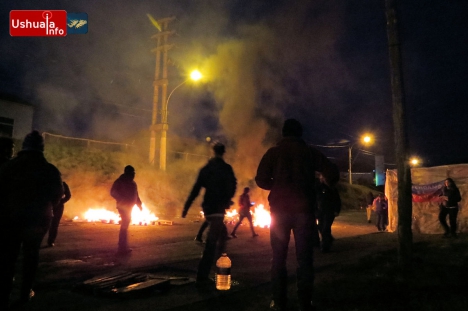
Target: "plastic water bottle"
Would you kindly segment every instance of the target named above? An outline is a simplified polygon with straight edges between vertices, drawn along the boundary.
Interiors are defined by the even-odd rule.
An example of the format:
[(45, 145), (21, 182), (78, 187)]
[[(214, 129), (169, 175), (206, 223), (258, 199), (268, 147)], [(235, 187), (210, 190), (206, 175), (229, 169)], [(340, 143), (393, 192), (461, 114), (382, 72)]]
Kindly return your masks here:
[(216, 273), (216, 286), (217, 290), (229, 290), (231, 285), (231, 261), (227, 255), (226, 253), (223, 253), (221, 257), (217, 260), (216, 265), (217, 270)]

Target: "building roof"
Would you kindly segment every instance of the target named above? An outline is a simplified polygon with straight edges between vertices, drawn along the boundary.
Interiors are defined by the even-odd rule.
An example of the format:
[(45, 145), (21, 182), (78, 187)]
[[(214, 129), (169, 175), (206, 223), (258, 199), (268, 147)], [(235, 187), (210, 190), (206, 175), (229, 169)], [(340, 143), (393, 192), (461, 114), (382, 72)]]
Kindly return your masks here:
[(17, 103), (30, 106), (34, 106), (32, 104), (23, 99), (16, 95), (0, 92), (0, 100), (8, 101), (10, 102)]

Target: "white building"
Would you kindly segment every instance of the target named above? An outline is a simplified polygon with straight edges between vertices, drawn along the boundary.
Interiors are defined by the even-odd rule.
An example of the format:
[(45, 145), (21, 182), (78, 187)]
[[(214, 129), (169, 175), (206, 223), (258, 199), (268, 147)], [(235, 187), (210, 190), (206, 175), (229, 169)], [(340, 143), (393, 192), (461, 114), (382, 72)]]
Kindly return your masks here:
[(33, 115), (34, 111), (34, 107), (28, 104), (15, 101), (11, 99), (4, 99), (0, 97), (0, 136), (4, 136), (22, 140), (32, 129)]

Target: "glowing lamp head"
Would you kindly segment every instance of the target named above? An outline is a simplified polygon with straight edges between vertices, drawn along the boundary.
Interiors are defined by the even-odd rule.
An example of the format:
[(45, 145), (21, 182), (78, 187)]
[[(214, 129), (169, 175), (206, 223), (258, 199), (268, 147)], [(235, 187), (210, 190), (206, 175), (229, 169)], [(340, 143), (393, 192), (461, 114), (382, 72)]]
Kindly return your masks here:
[(202, 74), (197, 70), (195, 70), (191, 72), (190, 77), (192, 80), (197, 81), (201, 79), (202, 78)]
[(410, 160), (410, 164), (414, 166), (418, 165), (420, 163), (418, 158), (411, 158)]

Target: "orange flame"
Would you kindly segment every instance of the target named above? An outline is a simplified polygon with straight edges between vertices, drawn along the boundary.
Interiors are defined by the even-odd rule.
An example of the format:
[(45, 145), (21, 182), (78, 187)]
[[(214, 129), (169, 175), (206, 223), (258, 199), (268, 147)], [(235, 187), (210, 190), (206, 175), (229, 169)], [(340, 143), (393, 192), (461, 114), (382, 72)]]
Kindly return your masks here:
[[(269, 228), (271, 223), (271, 216), (269, 211), (265, 210), (264, 206), (263, 204), (259, 204), (254, 208), (254, 212), (250, 211), (252, 215), (253, 221), (254, 226), (259, 227), (265, 228)], [(226, 211), (225, 220), (226, 222), (231, 223), (235, 223), (239, 218), (239, 214), (236, 209), (232, 209), (234, 210), (230, 210)], [(200, 214), (200, 218), (204, 218), (204, 214), (201, 210)]]
[[(84, 219), (89, 222), (98, 222), (113, 223), (118, 224), (121, 219), (119, 214), (102, 208), (96, 209), (88, 209), (84, 215)], [(141, 211), (136, 205), (133, 206), (131, 214), (132, 221), (131, 224), (136, 225), (147, 225), (153, 223), (159, 219), (159, 218), (152, 213), (143, 202)], [(75, 216), (74, 221), (79, 220), (79, 218)]]
[(264, 209), (264, 204), (260, 204), (255, 207), (253, 214), (253, 220), (254, 226), (266, 228), (269, 228), (271, 223), (271, 217), (270, 212)]

